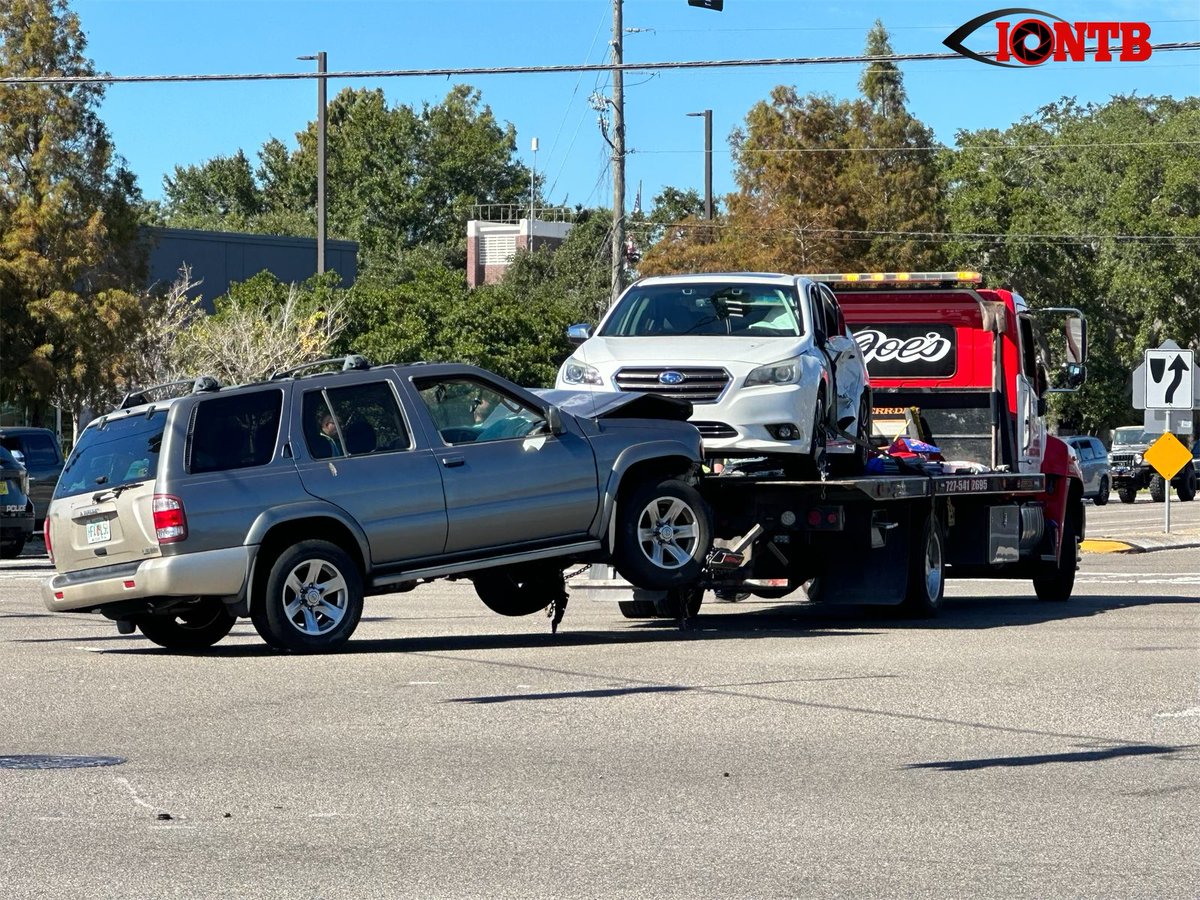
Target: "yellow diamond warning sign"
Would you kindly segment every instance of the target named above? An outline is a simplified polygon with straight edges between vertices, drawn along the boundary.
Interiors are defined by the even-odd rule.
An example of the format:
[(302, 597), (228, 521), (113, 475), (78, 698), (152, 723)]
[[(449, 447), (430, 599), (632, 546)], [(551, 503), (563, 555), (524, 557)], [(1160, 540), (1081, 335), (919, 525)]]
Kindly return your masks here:
[(1186, 465), (1191, 465), (1192, 455), (1182, 442), (1169, 432), (1164, 434), (1157, 440), (1144, 452), (1143, 457), (1156, 471), (1166, 479), (1171, 479)]

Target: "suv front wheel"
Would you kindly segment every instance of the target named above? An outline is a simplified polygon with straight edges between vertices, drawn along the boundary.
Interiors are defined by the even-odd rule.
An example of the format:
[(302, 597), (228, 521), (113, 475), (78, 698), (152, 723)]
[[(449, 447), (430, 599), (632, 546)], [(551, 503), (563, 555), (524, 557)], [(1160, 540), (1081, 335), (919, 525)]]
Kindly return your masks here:
[(633, 488), (618, 508), (613, 562), (622, 577), (638, 587), (650, 590), (665, 590), (689, 584), (698, 578), (712, 542), (709, 514), (703, 499), (694, 487), (674, 477), (657, 481), (650, 481)]
[(266, 580), (264, 594), (252, 609), (252, 620), (257, 631), (267, 643), (279, 649), (300, 652), (324, 652), (336, 649), (349, 639), (358, 625), (363, 609), (362, 579), (352, 559), (337, 545), (321, 540), (306, 540), (284, 550), (274, 562)]

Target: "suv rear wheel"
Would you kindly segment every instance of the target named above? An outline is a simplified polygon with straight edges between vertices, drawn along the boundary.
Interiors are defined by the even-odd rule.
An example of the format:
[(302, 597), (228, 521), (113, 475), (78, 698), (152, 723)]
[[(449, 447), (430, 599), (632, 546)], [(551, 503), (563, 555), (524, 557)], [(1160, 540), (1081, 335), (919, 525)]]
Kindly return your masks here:
[(266, 581), (264, 594), (252, 608), (252, 617), (256, 630), (267, 643), (277, 648), (297, 652), (327, 652), (338, 648), (350, 638), (359, 623), (363, 609), (363, 590), (361, 577), (356, 566), (347, 553), (335, 544), (318, 540), (305, 540), (283, 551), (272, 565)]
[(236, 621), (236, 617), (222, 601), (213, 599), (206, 599), (184, 608), (175, 610), (168, 614), (142, 616), (135, 620), (143, 635), (155, 644), (171, 650), (192, 651), (207, 649), (228, 635)]
[(23, 535), (8, 541), (0, 542), (0, 558), (10, 559), (18, 557), (21, 553), (26, 543), (26, 537)]
[(697, 489), (674, 477), (642, 484), (633, 488), (617, 509), (614, 563), (622, 577), (639, 587), (650, 590), (664, 590), (689, 584), (697, 579), (711, 546), (711, 528), (707, 508)]

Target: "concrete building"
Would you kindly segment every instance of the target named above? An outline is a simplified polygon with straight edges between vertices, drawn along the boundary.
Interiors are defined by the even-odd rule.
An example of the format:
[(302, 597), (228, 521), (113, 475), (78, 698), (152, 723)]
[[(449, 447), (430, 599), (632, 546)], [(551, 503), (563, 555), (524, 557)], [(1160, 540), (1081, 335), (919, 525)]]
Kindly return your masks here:
[(467, 223), (467, 283), (470, 288), (499, 281), (518, 250), (547, 248), (556, 250), (563, 242), (574, 225), (570, 220), (573, 211), (563, 208), (535, 209), (533, 217), (529, 217), (530, 209), (504, 203), (475, 206), (472, 220)]

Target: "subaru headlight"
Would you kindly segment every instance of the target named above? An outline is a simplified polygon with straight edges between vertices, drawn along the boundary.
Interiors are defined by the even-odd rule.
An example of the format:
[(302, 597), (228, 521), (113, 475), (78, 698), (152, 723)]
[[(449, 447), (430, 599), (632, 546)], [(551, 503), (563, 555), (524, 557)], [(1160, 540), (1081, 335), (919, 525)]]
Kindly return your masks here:
[(749, 373), (745, 381), (746, 386), (778, 384), (794, 384), (800, 381), (800, 366), (798, 358), (792, 358), (758, 367)]
[(580, 384), (603, 385), (604, 381), (599, 372), (595, 367), (581, 362), (572, 357), (564, 363), (562, 371), (563, 381), (569, 384)]

